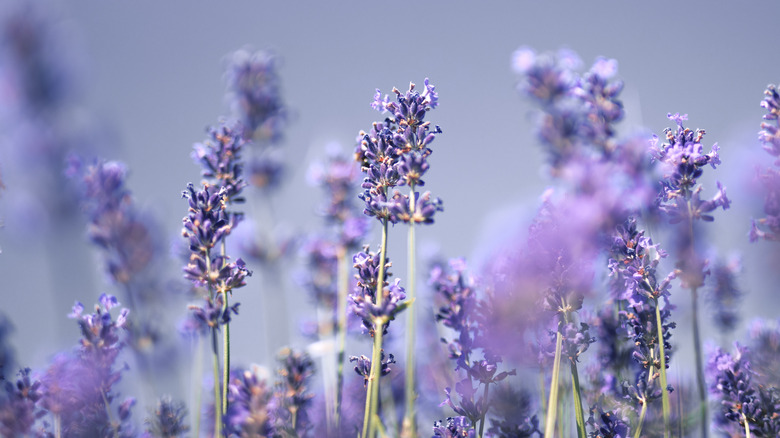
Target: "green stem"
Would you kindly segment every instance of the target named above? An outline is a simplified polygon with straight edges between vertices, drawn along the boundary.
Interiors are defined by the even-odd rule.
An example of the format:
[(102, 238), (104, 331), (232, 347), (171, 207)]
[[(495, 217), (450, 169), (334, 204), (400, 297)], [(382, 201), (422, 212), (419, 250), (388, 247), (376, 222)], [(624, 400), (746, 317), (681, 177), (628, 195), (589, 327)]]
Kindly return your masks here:
[[(486, 419), (486, 411), (482, 416), (480, 421), (480, 425), (479, 429), (478, 438), (482, 438)], [(485, 405), (488, 405), (489, 386), (486, 382), (484, 391), (483, 398)]]
[[(406, 408), (403, 423), (402, 436), (406, 438), (417, 438), (417, 432), (415, 414), (415, 401), (417, 397), (415, 381), (415, 372), (416, 372), (414, 355), (415, 351), (416, 325), (415, 301), (416, 297), (415, 254), (416, 250), (415, 245), (415, 229), (414, 222), (410, 221), (409, 225), (408, 242), (408, 279), (407, 298), (411, 303), (407, 309), (406, 354), (406, 373), (405, 398)], [(416, 204), (414, 188), (416, 187), (411, 183), (409, 199), (410, 211), (414, 214)]]
[[(219, 348), (218, 344), (217, 327), (211, 327), (212, 343), (213, 369), (214, 410), (215, 422), (214, 437), (221, 437), (222, 421), (222, 404), (220, 392)], [(211, 273), (211, 266), (210, 251), (207, 249), (205, 256), (206, 271), (209, 278), (208, 286), (210, 298), (215, 300), (215, 294), (210, 281)]]
[(346, 334), (348, 286), (349, 285), (346, 249), (341, 247), (338, 254), (338, 305), (337, 309), (338, 315), (337, 329), (338, 343), (337, 383), (336, 390), (335, 421), (335, 428), (337, 432), (340, 432), (341, 409), (342, 405), (344, 376), (343, 376), (345, 356)]
[(702, 427), (701, 437), (706, 438), (708, 434), (707, 411), (707, 397), (706, 386), (703, 373), (701, 343), (698, 319), (698, 291), (696, 287), (691, 288), (692, 298), (692, 323), (693, 329), (694, 347), (696, 366), (697, 386), (700, 404), (701, 408), (700, 413), (700, 419)]
[[(224, 323), (223, 338), (223, 358), (222, 401), (222, 412), (226, 413), (228, 409), (228, 393), (230, 373), (230, 323), (228, 321)], [(223, 314), (229, 311), (229, 303), (227, 290), (223, 294)], [(223, 266), (226, 262), (226, 242), (224, 238), (221, 243), (221, 254), (223, 257)]]
[(746, 438), (751, 438), (751, 434), (748, 421), (746, 416), (743, 411), (741, 414), (745, 429)]
[(222, 437), (222, 406), (220, 394), (220, 376), (219, 363), (218, 340), (217, 329), (213, 327), (211, 331), (212, 335), (213, 377), (214, 379), (214, 395), (215, 399), (214, 404), (215, 426), (214, 437)]
[(634, 438), (639, 438), (641, 437), (641, 433), (644, 421), (647, 410), (647, 402), (643, 401), (639, 419), (638, 425), (634, 435)]
[[(372, 360), (369, 378), (369, 385), (366, 403), (366, 411), (364, 417), (364, 425), (362, 438), (374, 437), (376, 430), (376, 422), (372, 420), (377, 415), (378, 403), (378, 394), (381, 365), (382, 340), (385, 321), (381, 320), (374, 320), (374, 341), (372, 353)], [(385, 275), (385, 264), (387, 248), (388, 221), (385, 217), (382, 221), (382, 234), (380, 251), (379, 268), (375, 296), (375, 303), (377, 307), (381, 307), (383, 298)]]
[(201, 404), (202, 386), (200, 382), (203, 374), (203, 349), (204, 343), (199, 335), (196, 341), (197, 343), (195, 359), (193, 365), (194, 369), (192, 383), (195, 392), (194, 397), (194, 406), (196, 410), (195, 415), (195, 420), (193, 430), (197, 437), (200, 433), (201, 411)]
[(577, 428), (578, 438), (585, 438), (587, 434), (585, 426), (584, 414), (580, 390), (577, 366), (575, 360), (570, 360), (570, 366), (572, 378), (572, 387), (576, 420)]
[(660, 375), (660, 381), (662, 392), (662, 402), (664, 429), (664, 436), (668, 438), (671, 432), (670, 425), (670, 416), (671, 412), (666, 372), (666, 364), (662, 321), (660, 311), (660, 307), (658, 299), (654, 299), (656, 315), (657, 334), (659, 347), (660, 363), (659, 371)]
[[(118, 423), (114, 422), (113, 416), (111, 412), (110, 405), (106, 396), (105, 392), (101, 387), (101, 394), (108, 419), (112, 429), (114, 433), (113, 434), (115, 438), (119, 437), (118, 436)], [(106, 385), (101, 385), (104, 386)]]
[(554, 433), (557, 410), (560, 366), (562, 343), (562, 335), (559, 330), (556, 334), (556, 345), (550, 390), (550, 395), (548, 402), (545, 431), (544, 436), (547, 437), (553, 437)]

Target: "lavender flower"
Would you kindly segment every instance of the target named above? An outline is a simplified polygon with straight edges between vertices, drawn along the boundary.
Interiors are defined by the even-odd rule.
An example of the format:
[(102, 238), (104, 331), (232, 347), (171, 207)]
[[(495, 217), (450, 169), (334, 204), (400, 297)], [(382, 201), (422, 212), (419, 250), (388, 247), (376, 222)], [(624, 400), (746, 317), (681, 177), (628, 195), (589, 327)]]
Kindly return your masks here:
[(271, 143), (278, 143), (282, 137), (282, 128), (287, 124), (287, 111), (281, 96), (280, 81), (277, 71), (278, 57), (270, 52), (260, 51), (252, 53), (247, 49), (241, 49), (231, 54), (225, 77), (228, 87), (230, 106), (243, 126), (243, 138), (248, 139), (253, 138), (259, 141)]
[[(356, 373), (364, 378), (364, 386), (367, 386), (369, 379), (371, 367), (371, 358), (362, 355), (360, 356), (350, 356), (349, 361), (357, 363), (354, 368)], [(385, 354), (382, 350), (380, 357), (380, 363), (381, 365), (380, 370), (381, 376), (387, 376), (391, 371), (390, 365), (396, 363), (395, 359), (393, 354), (389, 354), (387, 358), (385, 358)]]
[(174, 402), (170, 397), (166, 396), (158, 400), (156, 408), (152, 411), (152, 416), (147, 418), (145, 421), (147, 428), (143, 437), (166, 438), (182, 437), (189, 430), (189, 426), (185, 422), (185, 418), (187, 414), (186, 408), (182, 402)]
[(753, 372), (750, 366), (747, 349), (737, 344), (735, 355), (726, 353), (718, 349), (711, 355), (708, 364), (707, 371), (713, 383), (710, 389), (711, 393), (719, 398), (721, 409), (715, 419), (717, 423), (724, 431), (741, 434), (747, 427), (754, 436), (777, 436), (780, 432), (780, 395), (777, 388), (772, 387), (754, 386), (752, 380)]
[(619, 410), (605, 411), (600, 403), (596, 403), (590, 410), (590, 417), (586, 420), (592, 431), (588, 434), (588, 438), (628, 438), (630, 430), (628, 418), (624, 416), (623, 412)]
[(278, 379), (274, 396), (277, 400), (278, 406), (275, 429), (277, 434), (297, 436), (306, 436), (312, 426), (309, 420), (308, 412), (313, 394), (309, 393), (310, 380), (314, 372), (314, 364), (312, 360), (307, 354), (293, 351), (285, 348), (280, 354), (278, 360), (281, 366), (277, 371)]
[(712, 269), (713, 286), (708, 295), (709, 301), (713, 310), (713, 318), (716, 325), (723, 332), (729, 332), (735, 329), (739, 321), (739, 317), (738, 306), (744, 293), (738, 288), (736, 276), (741, 272), (741, 260), (739, 256), (734, 256), (727, 260), (719, 260)]
[(611, 153), (615, 146), (613, 125), (622, 119), (623, 114), (622, 103), (617, 99), (622, 87), (622, 82), (612, 80), (617, 71), (617, 61), (598, 58), (589, 72), (581, 76), (577, 71), (581, 65), (581, 60), (572, 51), (562, 50), (555, 54), (537, 54), (529, 48), (520, 48), (514, 54), (513, 69), (523, 77), (518, 89), (538, 104), (543, 111), (539, 121), (539, 139), (548, 150), (554, 173), (573, 157), (581, 154), (583, 148), (594, 148), (601, 153)]
[(430, 200), (430, 194), (422, 196), (426, 198), (419, 207), (425, 212), (410, 214), (410, 209), (418, 205), (418, 200), (411, 206), (408, 197), (396, 191), (391, 195), (390, 189), (405, 184), (410, 186), (414, 195), (414, 187), (424, 185), (422, 177), (429, 168), (427, 160), (432, 151), (429, 146), (442, 130), (437, 126), (431, 127), (430, 122), (424, 121), (426, 112), (438, 106), (438, 94), (426, 78), (425, 89), (422, 93), (416, 92), (413, 82), (405, 94), (393, 88), (397, 102), (382, 99), (379, 89), (371, 106), (378, 110), (390, 112), (393, 116), (380, 123), (374, 123), (371, 133), (361, 132), (358, 138), (359, 142), (356, 148), (356, 157), (367, 176), (363, 184), (365, 192), (359, 196), (366, 202), (365, 214), (394, 223), (401, 221), (407, 223), (414, 222), (433, 223), (433, 213), (441, 210), (441, 201), (437, 199)]
[(195, 143), (192, 158), (203, 167), (202, 176), (218, 187), (225, 187), (226, 203), (241, 203), (245, 200), (241, 195), (241, 191), (248, 184), (242, 179), (243, 165), (241, 154), (247, 142), (242, 136), (242, 127), (238, 123), (222, 120), (218, 125), (208, 129), (209, 138), (202, 143)]
[[(376, 297), (379, 268), (379, 254), (371, 253), (366, 246), (363, 252), (357, 253), (353, 258), (354, 266), (358, 272), (355, 277), (358, 281), (350, 297), (353, 312), (363, 320), (363, 325), (372, 337), (377, 321), (383, 321), (383, 333), (387, 331), (390, 321), (407, 306), (409, 302), (402, 302), (405, 298), (404, 289), (400, 285), (400, 279), (396, 279), (392, 284), (387, 281), (383, 281), (384, 285), (382, 289), (383, 297), (381, 306), (376, 305)], [(386, 259), (385, 264), (385, 280), (393, 276), (387, 269), (393, 265)]]
[(491, 424), (486, 436), (526, 438), (536, 435), (541, 437), (542, 433), (539, 428), (538, 418), (533, 413), (534, 409), (532, 397), (527, 391), (513, 388), (507, 384), (496, 385), (491, 401)]
[(476, 437), (476, 433), (467, 417), (463, 416), (457, 417), (448, 417), (445, 424), (438, 420), (434, 424), (433, 431), (434, 433), (433, 438), (441, 437), (442, 438), (472, 438)]
[(259, 379), (256, 373), (246, 370), (236, 369), (231, 372), (228, 411), (225, 415), (225, 428), (228, 436), (271, 436), (275, 420), (275, 414), (269, 405), (273, 392), (268, 389), (265, 381)]
[(40, 410), (36, 405), (43, 395), (41, 391), (41, 382), (32, 380), (30, 368), (26, 368), (19, 371), (17, 380), (14, 385), (10, 382), (5, 382), (4, 394), (0, 394), (0, 433), (4, 436), (25, 436), (30, 434), (37, 419), (43, 416), (45, 412)]
[(121, 379), (121, 370), (113, 370), (116, 359), (125, 344), (121, 337), (121, 331), (126, 329), (128, 312), (125, 308), (114, 321), (109, 310), (120, 305), (114, 296), (102, 294), (93, 314), (84, 314), (84, 306), (77, 302), (69, 316), (77, 321), (81, 329), (82, 337), (77, 355), (61, 355), (56, 357), (41, 379), (42, 393), (41, 406), (57, 418), (61, 426), (62, 436), (96, 436), (115, 435), (121, 437), (135, 436), (129, 421), (131, 408), (134, 403), (134, 399), (128, 398), (117, 406), (115, 418), (112, 406), (117, 396), (112, 387)]
[(752, 220), (750, 232), (750, 241), (754, 242), (760, 238), (772, 241), (780, 240), (780, 172), (776, 166), (780, 166), (780, 125), (778, 125), (778, 115), (780, 115), (780, 96), (775, 85), (769, 85), (764, 93), (765, 97), (760, 105), (768, 111), (763, 117), (765, 121), (761, 123), (761, 130), (758, 136), (765, 150), (776, 159), (773, 163), (775, 167), (768, 167), (758, 176), (766, 191), (764, 205), (764, 212), (766, 216), (756, 220)]

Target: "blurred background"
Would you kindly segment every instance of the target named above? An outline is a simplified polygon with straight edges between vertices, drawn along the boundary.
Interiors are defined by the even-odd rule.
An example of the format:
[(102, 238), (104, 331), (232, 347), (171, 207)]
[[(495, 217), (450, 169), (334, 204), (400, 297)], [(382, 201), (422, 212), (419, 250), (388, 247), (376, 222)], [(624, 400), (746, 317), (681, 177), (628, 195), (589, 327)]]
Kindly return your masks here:
[[(61, 109), (50, 132), (83, 156), (123, 161), (129, 169), (128, 187), (137, 206), (158, 221), (160, 245), (170, 256), (163, 268), (173, 284), (180, 278), (181, 264), (175, 254), (187, 205), (180, 195), (188, 182), (200, 182), (200, 169), (190, 158), (193, 144), (206, 139), (206, 128), (229, 114), (224, 76), (228, 57), (238, 49), (269, 50), (278, 56), (278, 73), (290, 118), (280, 147), (286, 167), (281, 186), (272, 196), (248, 195), (247, 215), (261, 222), (273, 211), (275, 232), (291, 237), (322, 227), (316, 212), (323, 192), (307, 183), (308, 168), (334, 143), (350, 154), (357, 134), (382, 117), (369, 106), (377, 87), (384, 93), (429, 79), (439, 93), (440, 106), (426, 117), (444, 130), (434, 144), (426, 188), (443, 199), (445, 211), (417, 234), (421, 252), (434, 248), (446, 257), (465, 256), (478, 265), (490, 257), (492, 245), (525, 229), (548, 182), (544, 169), (545, 158), (535, 138), (531, 104), (516, 92), (517, 77), (511, 68), (511, 54), (523, 45), (541, 52), (568, 48), (578, 53), (587, 68), (597, 56), (618, 59), (626, 116), (620, 125), (623, 134), (662, 135), (669, 112), (689, 113), (688, 128), (706, 128), (705, 147), (718, 142), (723, 165), (706, 176), (704, 196), (712, 196), (716, 179), (727, 185), (733, 209), (719, 213), (708, 231), (720, 255), (742, 252), (744, 270), (739, 283), (747, 295), (742, 307), (743, 318), (778, 316), (776, 250), (766, 243), (748, 244), (749, 217), (762, 216), (762, 201), (751, 184), (754, 163), (770, 163), (756, 138), (764, 111), (759, 105), (766, 85), (780, 80), (780, 58), (774, 52), (774, 19), (780, 11), (778, 2), (580, 2), (491, 1), (474, 3), (439, 1), (379, 3), (353, 0), (336, 2), (183, 2), (78, 0), (67, 2), (4, 2), (0, 9), (4, 38), (0, 76), (6, 79), (0, 92), (0, 115), (5, 125), (0, 133), (0, 170), (5, 188), (0, 194), (0, 279), (0, 308), (15, 327), (10, 339), (20, 365), (42, 368), (55, 352), (73, 347), (79, 335), (75, 323), (65, 317), (76, 299), (89, 309), (102, 291), (117, 294), (103, 272), (101, 260), (86, 238), (86, 218), (68, 214), (68, 187), (58, 185), (57, 167), (32, 159), (48, 152), (24, 142), (32, 129), (14, 116), (20, 92), (13, 89), (14, 64), (8, 52), (18, 38), (9, 26), (20, 13), (35, 23), (28, 31), (40, 33), (56, 86), (51, 97)], [(300, 335), (301, 318), (314, 318), (309, 298), (291, 278), (295, 254), (274, 281), (254, 266), (255, 274), (234, 297), (243, 304), (232, 330), (234, 363), (271, 365), (270, 353), (287, 341), (302, 348), (308, 343)], [(406, 232), (391, 229), (390, 256), (403, 260)], [(184, 298), (169, 310), (172, 330), (187, 310)], [(677, 343), (690, 346), (687, 327), (674, 333)], [(688, 296), (679, 303), (680, 322), (686, 319)], [(393, 271), (403, 280), (406, 262), (399, 262)], [(282, 302), (290, 312), (273, 310)], [(703, 318), (707, 338), (709, 319)]]

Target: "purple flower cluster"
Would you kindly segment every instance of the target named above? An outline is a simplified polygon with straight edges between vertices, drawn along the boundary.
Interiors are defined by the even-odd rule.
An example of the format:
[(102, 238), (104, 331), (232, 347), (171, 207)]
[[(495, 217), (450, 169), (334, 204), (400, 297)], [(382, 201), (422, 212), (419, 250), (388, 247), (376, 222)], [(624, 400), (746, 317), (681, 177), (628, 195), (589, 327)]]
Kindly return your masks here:
[(705, 166), (710, 165), (714, 170), (721, 162), (718, 154), (719, 148), (716, 142), (710, 152), (705, 155), (701, 141), (705, 134), (704, 130), (691, 131), (683, 126), (683, 122), (687, 120), (687, 115), (668, 114), (668, 118), (677, 124), (677, 130), (665, 129), (667, 143), (659, 144), (658, 137), (654, 135), (651, 150), (654, 158), (663, 165), (664, 177), (658, 199), (660, 209), (668, 215), (671, 223), (685, 222), (699, 219), (708, 222), (715, 220), (710, 213), (720, 206), (724, 211), (729, 208), (731, 201), (727, 198), (725, 188), (718, 182), (718, 193), (710, 200), (702, 200), (700, 196), (702, 188), (698, 183)]
[(773, 163), (774, 167), (767, 167), (764, 172), (760, 175), (760, 179), (765, 189), (764, 212), (766, 216), (752, 222), (749, 236), (751, 242), (761, 239), (773, 241), (780, 240), (780, 172), (776, 166), (780, 166), (780, 125), (778, 121), (780, 114), (780, 96), (775, 85), (770, 84), (764, 92), (765, 97), (760, 104), (768, 112), (763, 117), (764, 121), (761, 125), (761, 130), (757, 136), (762, 143), (765, 151), (777, 159)]
[(173, 401), (169, 396), (164, 396), (159, 400), (150, 417), (145, 420), (147, 426), (145, 433), (141, 435), (141, 438), (164, 437), (169, 438), (181, 437), (189, 431), (189, 427), (185, 422), (187, 410), (184, 403)]
[[(632, 356), (638, 367), (632, 367), (636, 377), (633, 384), (623, 382), (628, 398), (636, 402), (637, 407), (661, 397), (662, 390), (655, 374), (661, 367), (660, 343), (663, 342), (663, 348), (665, 363), (668, 369), (671, 349), (671, 329), (675, 327), (675, 323), (670, 321), (671, 309), (669, 302), (671, 281), (677, 276), (675, 270), (662, 280), (658, 281), (656, 270), (661, 259), (667, 254), (644, 235), (644, 231), (637, 229), (636, 219), (632, 217), (627, 220), (625, 224), (617, 228), (608, 264), (612, 278), (611, 287), (614, 298), (621, 309), (619, 313), (622, 330), (632, 340), (633, 348)], [(666, 303), (660, 311), (662, 339), (658, 339), (659, 328), (657, 324), (656, 307), (662, 306), (662, 298)]]
[[(420, 94), (412, 83), (405, 94), (393, 88), (397, 102), (390, 101), (387, 95), (383, 99), (378, 89), (371, 107), (383, 112), (388, 111), (393, 115), (382, 122), (375, 122), (370, 133), (359, 133), (356, 149), (356, 158), (367, 175), (362, 186), (365, 190), (359, 197), (366, 203), (364, 213), (382, 221), (412, 223), (432, 223), (435, 212), (442, 210), (442, 202), (427, 192), (421, 195), (413, 190), (417, 187), (425, 185), (422, 178), (429, 168), (427, 160), (432, 152), (429, 146), (442, 130), (437, 126), (432, 128), (429, 121), (424, 120), (426, 113), (438, 105), (438, 94), (426, 78), (424, 91)], [(410, 195), (404, 195), (393, 188), (407, 184), (411, 190)]]
[(195, 144), (192, 156), (193, 160), (202, 167), (202, 176), (218, 187), (225, 187), (226, 203), (241, 203), (245, 201), (240, 191), (248, 184), (242, 179), (243, 167), (243, 162), (241, 158), (242, 151), (248, 142), (242, 136), (242, 127), (239, 123), (222, 120), (218, 126), (208, 128), (209, 137), (204, 142)]
[(745, 432), (748, 427), (752, 435), (762, 437), (778, 436), (780, 432), (780, 391), (775, 387), (767, 387), (753, 383), (753, 372), (750, 365), (749, 354), (747, 349), (737, 344), (735, 354), (730, 354), (718, 349), (710, 356), (707, 372), (713, 384), (710, 389), (711, 394), (719, 399), (721, 408), (715, 420), (724, 432), (740, 434)]
[(33, 381), (30, 375), (31, 371), (28, 367), (19, 371), (18, 378), (14, 384), (9, 381), (5, 381), (4, 391), (0, 393), (0, 435), (9, 437), (29, 435), (37, 419), (46, 413), (35, 405), (42, 398), (41, 381)]
[(264, 142), (276, 143), (282, 139), (282, 129), (287, 122), (287, 111), (281, 95), (280, 80), (277, 71), (278, 58), (272, 52), (258, 51), (252, 53), (245, 48), (232, 53), (226, 72), (226, 78), (231, 109), (243, 126), (243, 138), (248, 139), (254, 138)]
[(278, 59), (276, 55), (265, 51), (258, 51), (253, 53), (246, 49), (242, 49), (235, 52), (229, 59), (226, 74), (228, 89), (228, 98), (233, 113), (241, 124), (242, 136), (246, 140), (253, 139), (257, 146), (248, 166), (250, 183), (256, 187), (273, 188), (279, 184), (283, 170), (283, 164), (271, 146), (281, 142), (284, 128), (288, 122), (287, 109), (282, 99), (279, 75), (277, 71)]
[(513, 54), (513, 69), (524, 77), (519, 86), (521, 92), (536, 102), (543, 111), (539, 121), (539, 138), (549, 153), (553, 171), (574, 157), (581, 154), (583, 147), (596, 149), (601, 153), (610, 153), (615, 147), (614, 137), (615, 129), (613, 125), (623, 118), (623, 107), (618, 98), (623, 86), (622, 82), (613, 79), (617, 72), (617, 62), (613, 59), (598, 58), (589, 71), (582, 75), (577, 72), (582, 63), (576, 53), (562, 49), (557, 55), (547, 54), (537, 54), (531, 49), (523, 47)]
[(313, 426), (309, 419), (309, 410), (313, 396), (309, 391), (309, 384), (314, 371), (313, 361), (305, 354), (286, 349), (280, 353), (276, 385), (270, 389), (266, 382), (258, 377), (256, 373), (248, 370), (234, 369), (231, 373), (229, 388), (229, 408), (225, 415), (226, 435), (230, 437), (261, 436), (293, 436), (302, 437), (309, 436)]
[(40, 379), (42, 396), (39, 406), (54, 416), (56, 424), (54, 433), (69, 437), (84, 436), (107, 436), (130, 437), (136, 435), (129, 421), (132, 407), (135, 403), (134, 398), (127, 398), (114, 408), (114, 402), (117, 396), (112, 387), (121, 379), (121, 370), (114, 370), (117, 357), (125, 345), (122, 334), (129, 324), (127, 319), (128, 310), (123, 308), (115, 321), (109, 311), (120, 304), (114, 296), (102, 294), (93, 314), (85, 314), (83, 305), (77, 302), (69, 316), (78, 322), (82, 335), (77, 355), (63, 354), (56, 357)]
[[(456, 338), (448, 341), (442, 337), (442, 342), (447, 344), (451, 359), (455, 362), (455, 371), (462, 370), (462, 375), (453, 387), (460, 397), (458, 401), (453, 400), (451, 388), (444, 388), (447, 398), (441, 405), (447, 405), (460, 415), (467, 417), (472, 424), (483, 422), (489, 406), (489, 401), (485, 395), (476, 395), (481, 386), (485, 392), (488, 386), (502, 381), (511, 375), (517, 375), (515, 370), (498, 372), (498, 365), (503, 359), (485, 345), (484, 338), (491, 336), (482, 323), (485, 314), (480, 314), (481, 306), (477, 298), (474, 279), (466, 272), (466, 262), (462, 259), (454, 259), (449, 261), (449, 268), (437, 264), (432, 268), (429, 282), (441, 304), (435, 315), (436, 320), (453, 331)], [(477, 357), (477, 350), (482, 350), (482, 360)]]
[(740, 320), (739, 313), (739, 305), (742, 301), (743, 293), (737, 283), (737, 278), (742, 269), (740, 257), (734, 256), (726, 260), (718, 260), (712, 268), (712, 276), (713, 284), (711, 289), (708, 294), (709, 302), (713, 309), (713, 320), (720, 331), (725, 333), (733, 331), (737, 326)]
[(350, 297), (353, 312), (362, 319), (364, 327), (373, 338), (375, 329), (380, 320), (383, 325), (383, 333), (386, 333), (390, 323), (396, 315), (409, 304), (403, 301), (405, 297), (404, 288), (400, 286), (400, 278), (390, 283), (387, 279), (393, 275), (387, 270), (393, 265), (389, 260), (385, 260), (384, 280), (382, 290), (383, 295), (381, 305), (377, 305), (376, 295), (380, 260), (380, 255), (369, 251), (368, 247), (354, 255), (353, 260), (354, 267), (357, 271), (356, 277), (357, 283)]

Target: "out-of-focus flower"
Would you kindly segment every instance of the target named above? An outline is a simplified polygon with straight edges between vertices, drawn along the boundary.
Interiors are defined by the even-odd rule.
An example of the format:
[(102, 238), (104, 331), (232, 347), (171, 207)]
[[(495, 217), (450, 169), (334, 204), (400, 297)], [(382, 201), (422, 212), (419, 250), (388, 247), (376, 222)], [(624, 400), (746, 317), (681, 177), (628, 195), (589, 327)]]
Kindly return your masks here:
[(174, 438), (182, 436), (189, 431), (189, 427), (185, 422), (187, 411), (184, 403), (174, 401), (168, 396), (163, 396), (157, 403), (155, 409), (151, 412), (151, 416), (147, 417), (145, 421), (146, 427), (146, 433), (141, 437), (168, 438)]

